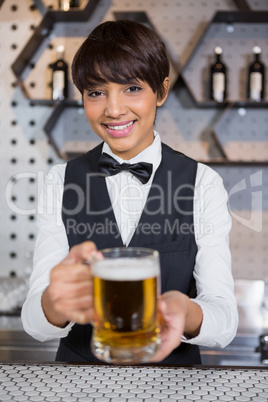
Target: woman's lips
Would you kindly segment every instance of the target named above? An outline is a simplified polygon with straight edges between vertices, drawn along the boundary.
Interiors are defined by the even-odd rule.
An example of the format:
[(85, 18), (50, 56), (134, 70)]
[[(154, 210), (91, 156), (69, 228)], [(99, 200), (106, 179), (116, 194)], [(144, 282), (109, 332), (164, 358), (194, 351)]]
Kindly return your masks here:
[(129, 121), (127, 122), (113, 123), (107, 124), (103, 124), (105, 128), (111, 136), (116, 137), (124, 137), (130, 134), (135, 125), (136, 121)]

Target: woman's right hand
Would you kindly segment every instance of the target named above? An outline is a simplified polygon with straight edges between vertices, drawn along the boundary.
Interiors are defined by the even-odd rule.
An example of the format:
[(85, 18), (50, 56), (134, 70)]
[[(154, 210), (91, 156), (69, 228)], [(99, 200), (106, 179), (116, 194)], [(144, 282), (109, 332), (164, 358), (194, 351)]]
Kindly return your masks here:
[(72, 247), (67, 257), (60, 263), (51, 270), (50, 277), (50, 283), (43, 293), (42, 298), (42, 306), (47, 319), (52, 324), (59, 327), (64, 327), (71, 321), (81, 324), (86, 324), (91, 322), (94, 318), (93, 299), (92, 291), (93, 287), (91, 270), (90, 265), (86, 265), (84, 261), (90, 259), (97, 251), (96, 245), (92, 242), (88, 241)]

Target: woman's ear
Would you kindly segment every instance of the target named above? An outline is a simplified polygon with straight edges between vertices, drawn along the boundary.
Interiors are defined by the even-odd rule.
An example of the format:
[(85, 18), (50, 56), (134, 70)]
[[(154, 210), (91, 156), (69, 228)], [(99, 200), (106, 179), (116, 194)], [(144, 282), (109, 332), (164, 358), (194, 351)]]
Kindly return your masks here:
[(165, 101), (168, 95), (170, 83), (170, 81), (168, 77), (166, 77), (163, 82), (163, 87), (164, 91), (163, 92), (163, 96), (157, 100), (157, 105), (158, 107), (162, 105)]

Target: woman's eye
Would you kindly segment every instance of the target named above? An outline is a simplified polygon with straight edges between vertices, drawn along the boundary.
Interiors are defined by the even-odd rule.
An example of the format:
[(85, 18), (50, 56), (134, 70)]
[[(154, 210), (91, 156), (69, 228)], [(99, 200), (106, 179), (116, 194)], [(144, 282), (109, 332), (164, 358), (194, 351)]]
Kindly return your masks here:
[(92, 92), (88, 92), (88, 97), (97, 97), (102, 95), (102, 92), (100, 91), (90, 91)]
[(142, 88), (138, 86), (132, 86), (128, 88), (127, 91), (132, 92), (139, 92)]

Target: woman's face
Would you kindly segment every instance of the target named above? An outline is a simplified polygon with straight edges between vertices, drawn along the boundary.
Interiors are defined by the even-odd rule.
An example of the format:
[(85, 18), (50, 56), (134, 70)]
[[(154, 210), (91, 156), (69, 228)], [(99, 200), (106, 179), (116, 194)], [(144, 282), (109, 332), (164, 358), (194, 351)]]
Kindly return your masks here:
[(169, 82), (167, 77), (164, 82), (167, 89), (166, 95), (159, 101), (157, 94), (153, 92), (149, 84), (143, 81), (130, 82), (129, 84), (120, 84), (111, 82), (98, 84), (93, 88), (89, 90), (85, 90), (83, 96), (85, 113), (90, 124), (95, 133), (104, 141), (109, 145), (114, 154), (118, 155), (123, 159), (128, 160), (134, 157), (153, 142), (153, 130), (156, 111), (156, 107), (162, 105), (166, 98), (168, 90)]

